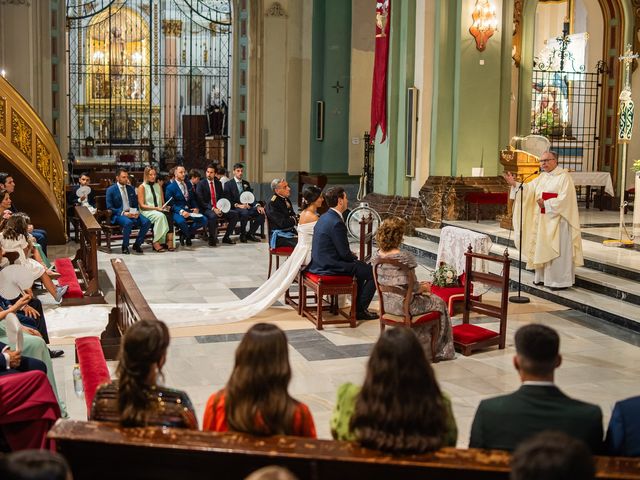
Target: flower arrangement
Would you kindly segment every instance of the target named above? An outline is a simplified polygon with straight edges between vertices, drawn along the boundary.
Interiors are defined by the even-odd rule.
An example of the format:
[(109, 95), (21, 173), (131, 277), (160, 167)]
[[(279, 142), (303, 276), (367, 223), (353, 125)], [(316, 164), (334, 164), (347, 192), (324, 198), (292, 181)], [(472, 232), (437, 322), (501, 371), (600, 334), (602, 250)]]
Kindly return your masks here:
[(441, 262), (440, 266), (434, 271), (433, 276), (433, 285), (441, 287), (455, 287), (460, 285), (457, 273), (455, 269), (451, 265)]
[(634, 161), (632, 166), (633, 170), (637, 173), (640, 173), (640, 159)]

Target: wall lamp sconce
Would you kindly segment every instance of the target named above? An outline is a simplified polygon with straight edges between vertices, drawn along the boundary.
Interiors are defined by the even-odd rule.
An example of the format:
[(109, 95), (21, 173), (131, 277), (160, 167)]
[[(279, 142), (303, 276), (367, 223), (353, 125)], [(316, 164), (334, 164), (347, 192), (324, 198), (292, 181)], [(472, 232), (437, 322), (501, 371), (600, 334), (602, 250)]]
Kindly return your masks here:
[(497, 30), (497, 17), (495, 8), (491, 2), (491, 0), (477, 0), (472, 15), (473, 22), (469, 30), (470, 34), (475, 38), (476, 44), (476, 48), (480, 51), (484, 51), (488, 40)]

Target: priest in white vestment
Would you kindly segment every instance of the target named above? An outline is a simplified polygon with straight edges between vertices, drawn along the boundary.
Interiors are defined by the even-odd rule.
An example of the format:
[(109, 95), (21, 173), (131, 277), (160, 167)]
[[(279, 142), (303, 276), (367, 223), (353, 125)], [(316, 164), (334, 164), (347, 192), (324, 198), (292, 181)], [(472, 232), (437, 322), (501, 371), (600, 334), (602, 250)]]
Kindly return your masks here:
[(511, 187), (511, 198), (515, 200), (513, 206), (513, 221), (516, 247), (520, 249), (519, 241), (520, 215), (520, 202), (523, 201), (522, 250), (527, 259), (526, 269), (535, 269), (534, 284), (557, 289), (571, 287), (575, 280), (575, 266), (583, 266), (583, 255), (576, 192), (572, 178), (565, 169), (558, 167), (558, 161), (556, 152), (547, 151), (540, 158), (541, 174), (523, 187), (522, 194), (518, 192), (519, 184), (511, 172), (506, 172), (503, 176)]

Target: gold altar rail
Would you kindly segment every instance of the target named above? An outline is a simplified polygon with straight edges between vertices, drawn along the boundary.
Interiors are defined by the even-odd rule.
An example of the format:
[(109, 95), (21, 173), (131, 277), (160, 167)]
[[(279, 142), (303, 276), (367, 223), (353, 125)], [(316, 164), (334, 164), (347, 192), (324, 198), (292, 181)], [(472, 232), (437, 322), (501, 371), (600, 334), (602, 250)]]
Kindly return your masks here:
[(64, 185), (65, 177), (64, 164), (59, 150), (51, 133), (34, 109), (6, 79), (0, 76), (0, 171), (5, 171), (16, 179), (17, 188), (12, 200), (19, 210), (23, 210), (29, 214), (34, 225), (47, 230), (50, 243), (65, 243), (65, 224), (66, 202)]

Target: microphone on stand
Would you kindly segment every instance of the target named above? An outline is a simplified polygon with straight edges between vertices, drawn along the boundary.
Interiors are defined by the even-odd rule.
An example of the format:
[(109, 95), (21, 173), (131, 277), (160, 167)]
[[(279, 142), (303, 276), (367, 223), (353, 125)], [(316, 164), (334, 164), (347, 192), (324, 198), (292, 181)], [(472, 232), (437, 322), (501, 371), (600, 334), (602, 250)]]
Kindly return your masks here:
[(509, 297), (509, 301), (513, 303), (529, 303), (530, 299), (521, 295), (521, 290), (522, 284), (521, 280), (522, 266), (522, 247), (523, 249), (522, 241), (523, 219), (523, 201), (522, 197), (523, 193), (523, 187), (526, 180), (535, 175), (540, 173), (540, 169), (536, 169), (535, 171), (524, 177), (522, 181), (519, 184), (517, 188), (520, 194), (520, 208), (519, 231), (519, 255), (518, 278), (518, 295)]

